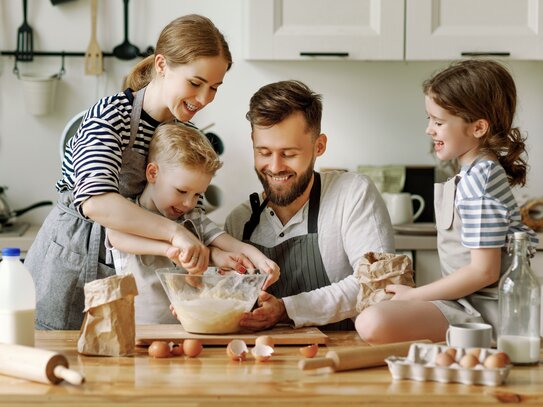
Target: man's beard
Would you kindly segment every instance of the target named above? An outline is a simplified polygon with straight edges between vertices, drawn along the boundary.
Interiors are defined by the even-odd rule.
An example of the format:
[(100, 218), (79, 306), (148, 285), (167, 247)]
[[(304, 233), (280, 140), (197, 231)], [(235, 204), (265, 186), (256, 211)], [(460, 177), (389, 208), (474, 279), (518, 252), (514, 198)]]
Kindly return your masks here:
[[(312, 162), (305, 172), (301, 174), (296, 182), (286, 191), (277, 191), (272, 189), (265, 174), (260, 173), (255, 167), (257, 175), (263, 186), (266, 196), (272, 204), (280, 206), (288, 206), (303, 194), (307, 188), (311, 180), (313, 174), (314, 162)], [(280, 176), (284, 173), (273, 174), (276, 176)]]

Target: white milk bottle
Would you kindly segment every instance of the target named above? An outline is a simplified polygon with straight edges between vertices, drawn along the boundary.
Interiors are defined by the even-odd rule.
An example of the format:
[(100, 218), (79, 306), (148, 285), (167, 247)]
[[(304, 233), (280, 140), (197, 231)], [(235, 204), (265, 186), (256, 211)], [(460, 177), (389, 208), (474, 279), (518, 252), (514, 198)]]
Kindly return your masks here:
[(541, 302), (539, 282), (531, 270), (528, 258), (528, 250), (529, 238), (526, 232), (515, 232), (513, 242), (513, 260), (511, 266), (501, 279), (499, 286), (499, 322), (497, 340), (498, 350), (505, 352), (514, 364), (535, 364), (539, 363), (540, 347), (540, 324)]
[(2, 260), (0, 263), (0, 342), (4, 343), (30, 346), (34, 346), (35, 287), (31, 274), (20, 261), (20, 248), (2, 248)]

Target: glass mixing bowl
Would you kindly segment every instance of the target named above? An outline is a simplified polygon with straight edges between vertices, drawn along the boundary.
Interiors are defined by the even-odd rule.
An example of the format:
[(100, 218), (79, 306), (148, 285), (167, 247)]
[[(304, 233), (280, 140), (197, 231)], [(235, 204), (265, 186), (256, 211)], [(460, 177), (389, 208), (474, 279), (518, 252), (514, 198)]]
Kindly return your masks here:
[(201, 275), (190, 275), (183, 268), (176, 267), (155, 270), (159, 279), (183, 327), (188, 333), (219, 334), (234, 333), (240, 331), (239, 321), (244, 313), (250, 311), (254, 305), (262, 288), (267, 276), (257, 270), (244, 274), (233, 271), (229, 271), (222, 274), (214, 267), (210, 267)]

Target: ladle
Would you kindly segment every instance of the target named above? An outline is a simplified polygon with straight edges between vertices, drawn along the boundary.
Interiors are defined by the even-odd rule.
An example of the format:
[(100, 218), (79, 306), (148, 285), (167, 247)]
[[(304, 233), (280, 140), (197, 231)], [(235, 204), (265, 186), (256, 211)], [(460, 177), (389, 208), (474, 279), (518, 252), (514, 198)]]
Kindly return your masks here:
[(139, 48), (129, 42), (128, 37), (128, 6), (129, 0), (124, 0), (124, 42), (113, 49), (113, 55), (118, 58), (124, 60), (130, 60), (138, 57), (140, 53)]

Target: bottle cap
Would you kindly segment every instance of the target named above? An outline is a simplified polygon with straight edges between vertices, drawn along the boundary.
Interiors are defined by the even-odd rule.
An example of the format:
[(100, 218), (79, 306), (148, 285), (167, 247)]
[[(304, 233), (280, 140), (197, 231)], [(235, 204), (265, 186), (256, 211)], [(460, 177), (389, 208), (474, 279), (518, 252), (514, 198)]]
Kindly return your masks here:
[(20, 249), (18, 248), (13, 248), (7, 247), (9, 248), (2, 248), (2, 256), (20, 256)]

